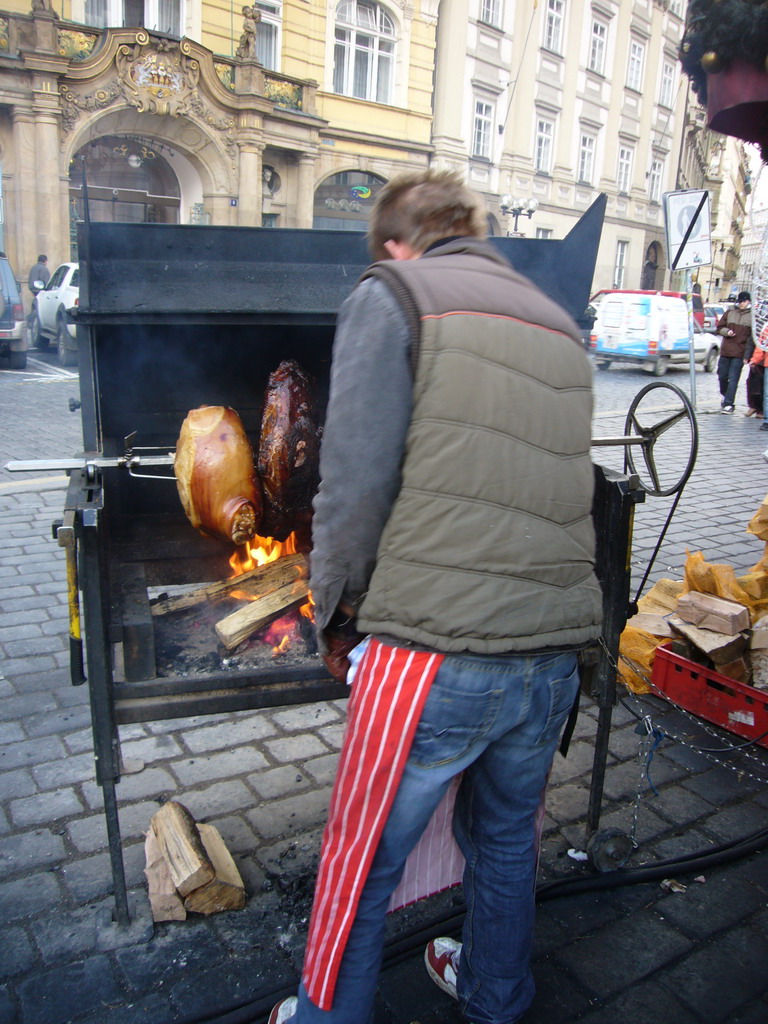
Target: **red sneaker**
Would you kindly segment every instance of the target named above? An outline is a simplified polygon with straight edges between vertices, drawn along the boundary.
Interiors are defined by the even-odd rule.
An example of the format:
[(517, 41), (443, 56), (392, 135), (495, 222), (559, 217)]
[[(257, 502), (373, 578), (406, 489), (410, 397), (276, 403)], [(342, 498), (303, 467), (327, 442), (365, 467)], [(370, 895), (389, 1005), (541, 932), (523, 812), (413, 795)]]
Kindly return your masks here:
[(424, 959), (427, 970), (433, 981), (445, 992), (454, 999), (457, 999), (456, 983), (462, 944), (452, 938), (442, 937), (429, 942), (425, 950)]
[(268, 1024), (289, 1024), (294, 1018), (297, 1009), (298, 999), (294, 996), (290, 996), (282, 1000), (274, 1006), (268, 1019)]

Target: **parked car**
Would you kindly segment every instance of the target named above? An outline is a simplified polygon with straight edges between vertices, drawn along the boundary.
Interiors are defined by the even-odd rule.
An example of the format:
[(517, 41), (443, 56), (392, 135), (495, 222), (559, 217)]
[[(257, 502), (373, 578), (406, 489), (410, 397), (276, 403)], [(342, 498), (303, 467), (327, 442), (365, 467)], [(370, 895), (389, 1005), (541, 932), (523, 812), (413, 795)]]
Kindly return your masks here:
[(714, 334), (720, 318), (725, 311), (726, 307), (721, 305), (707, 305), (704, 310), (704, 319), (703, 330)]
[(9, 369), (25, 369), (27, 361), (27, 339), (22, 300), (19, 286), (9, 262), (4, 253), (0, 252), (0, 356), (7, 357)]
[(71, 311), (77, 308), (79, 301), (79, 263), (63, 263), (56, 269), (48, 282), (35, 298), (31, 323), (32, 346), (42, 351), (48, 348), (50, 340), (55, 339), (57, 345), (59, 362), (63, 366), (74, 365), (77, 361), (76, 328)]
[[(689, 341), (688, 310), (685, 298), (681, 293), (625, 290), (606, 290), (593, 297), (592, 303), (597, 306), (597, 315), (590, 339), (590, 352), (595, 355), (598, 368), (608, 368), (613, 362), (640, 363), (657, 376), (663, 376), (670, 364), (689, 362)], [(715, 335), (704, 332), (694, 310), (694, 360), (710, 373), (715, 367), (719, 352), (719, 341)]]

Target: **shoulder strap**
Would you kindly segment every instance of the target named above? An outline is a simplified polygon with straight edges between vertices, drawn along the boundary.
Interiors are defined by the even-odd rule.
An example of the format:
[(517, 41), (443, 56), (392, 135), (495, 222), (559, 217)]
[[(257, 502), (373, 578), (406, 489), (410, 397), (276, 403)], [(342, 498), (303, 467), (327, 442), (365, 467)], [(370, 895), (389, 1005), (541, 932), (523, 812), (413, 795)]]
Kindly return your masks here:
[(410, 363), (413, 376), (415, 376), (419, 358), (421, 338), (421, 321), (419, 305), (413, 291), (396, 269), (391, 261), (383, 261), (374, 264), (365, 271), (360, 280), (375, 278), (386, 284), (399, 303), (405, 316), (410, 337)]

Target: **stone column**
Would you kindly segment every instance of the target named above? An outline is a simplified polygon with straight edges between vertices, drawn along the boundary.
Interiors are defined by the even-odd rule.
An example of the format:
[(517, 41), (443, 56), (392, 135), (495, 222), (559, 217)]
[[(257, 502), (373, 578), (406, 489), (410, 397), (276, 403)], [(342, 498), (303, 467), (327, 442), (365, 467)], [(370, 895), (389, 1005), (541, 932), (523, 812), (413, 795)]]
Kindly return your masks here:
[[(37, 226), (37, 186), (35, 150), (35, 117), (31, 107), (16, 105), (13, 110), (13, 123), (14, 183), (13, 200), (14, 214), (13, 237), (6, 241), (17, 274), (25, 281), (29, 269), (34, 265), (37, 255), (46, 250), (40, 248)], [(31, 296), (25, 286), (22, 290), (26, 312), (30, 310)], [(10, 243), (15, 242), (16, 250)]]
[(296, 227), (311, 229), (313, 225), (315, 163), (316, 159), (315, 155), (304, 154), (299, 157), (296, 205)]
[(244, 139), (242, 135), (238, 141), (240, 148), (239, 171), (238, 208), (237, 223), (241, 226), (261, 226), (262, 220), (262, 154), (265, 147), (263, 143), (256, 141), (255, 133), (249, 133)]
[(455, 27), (467, 25), (469, 16), (469, 0), (442, 0), (439, 7), (437, 30), (437, 51), (434, 93), (434, 112), (432, 138), (435, 147), (434, 164), (439, 167), (466, 161), (466, 145), (462, 137), (462, 114), (465, 104), (464, 93), (466, 84), (465, 73), (467, 54), (466, 33), (457, 31)]
[(69, 225), (61, 222), (62, 200), (62, 191), (68, 189), (63, 184), (60, 172), (59, 129), (58, 118), (47, 109), (39, 110), (36, 103), (35, 120), (37, 206), (37, 235), (39, 252), (47, 253), (52, 267), (69, 258)]

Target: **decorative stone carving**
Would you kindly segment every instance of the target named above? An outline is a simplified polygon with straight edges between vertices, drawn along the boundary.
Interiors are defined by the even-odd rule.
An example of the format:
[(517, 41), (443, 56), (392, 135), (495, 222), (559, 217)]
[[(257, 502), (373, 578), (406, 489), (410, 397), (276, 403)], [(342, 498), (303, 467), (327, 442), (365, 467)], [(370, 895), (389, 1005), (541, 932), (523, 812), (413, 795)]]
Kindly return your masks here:
[(86, 60), (90, 55), (100, 37), (96, 34), (66, 29), (59, 29), (57, 34), (58, 44), (58, 54), (74, 62), (80, 62)]
[(0, 52), (10, 52), (9, 22), (8, 19), (4, 17), (0, 17)]
[(32, 0), (31, 7), (31, 13), (36, 16), (42, 14), (49, 17), (55, 17), (56, 15), (53, 10), (51, 0)]
[(235, 88), (235, 66), (222, 62), (218, 62), (214, 61), (214, 68), (218, 77), (226, 88), (232, 92)]
[(300, 86), (292, 82), (265, 76), (264, 83), (264, 95), (277, 106), (285, 109), (302, 110), (302, 90)]
[(238, 155), (238, 149), (236, 139), (236, 124), (234, 118), (217, 116), (202, 100), (196, 92), (190, 101), (188, 113), (192, 113), (201, 121), (218, 132), (222, 134), (225, 149), (235, 166)]
[(186, 40), (178, 42), (162, 39), (152, 43), (147, 32), (138, 32), (135, 45), (124, 44), (119, 47), (115, 58), (119, 81), (126, 100), (141, 112), (177, 117), (190, 109), (200, 74), (199, 61), (189, 56), (191, 48)]
[(261, 14), (257, 8), (245, 5), (242, 9), (243, 21), (243, 28), (235, 55), (239, 60), (258, 63), (256, 59), (256, 39), (257, 25), (261, 18)]
[(106, 85), (86, 95), (80, 95), (74, 92), (65, 84), (60, 87), (63, 111), (62, 119), (63, 127), (61, 149), (65, 147), (64, 136), (72, 131), (83, 113), (89, 113), (104, 109), (112, 104), (120, 97), (122, 90), (119, 82), (115, 79)]

